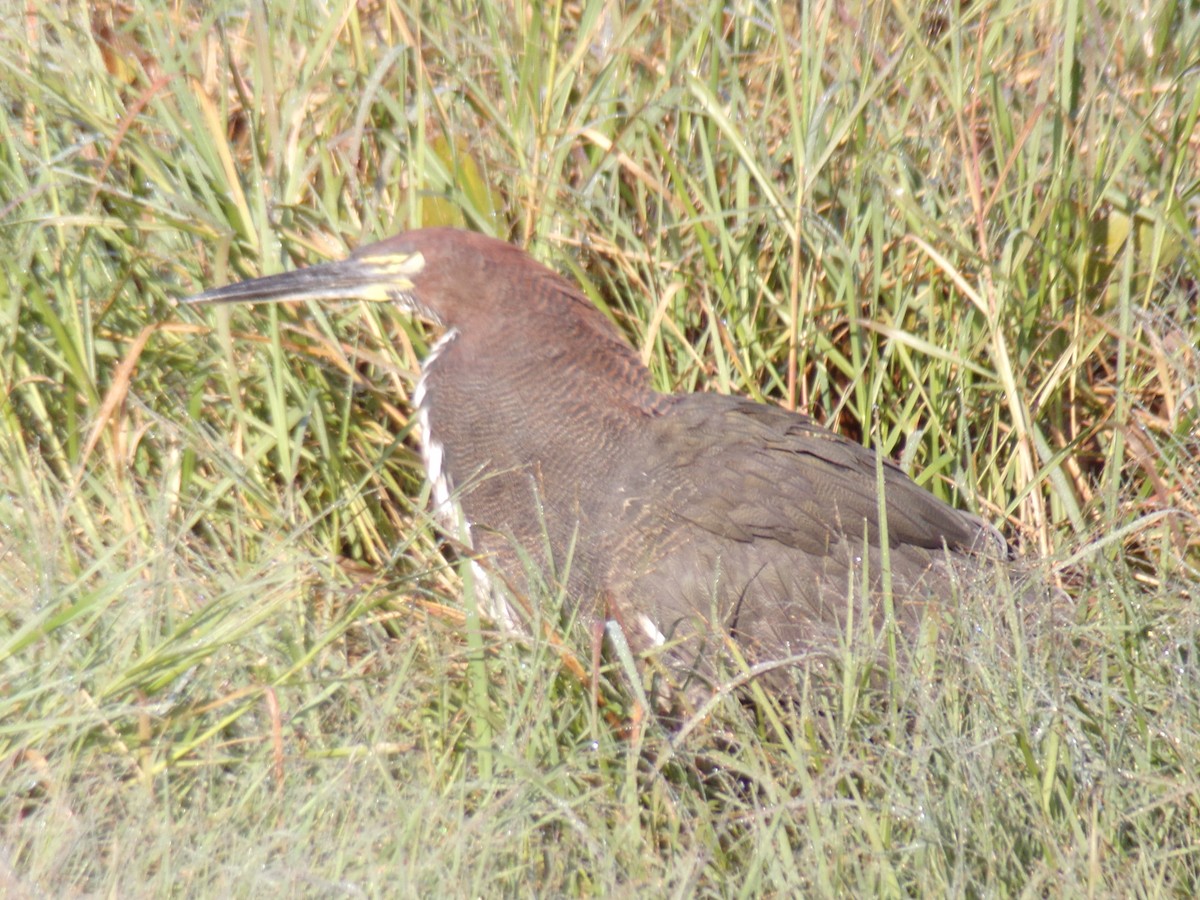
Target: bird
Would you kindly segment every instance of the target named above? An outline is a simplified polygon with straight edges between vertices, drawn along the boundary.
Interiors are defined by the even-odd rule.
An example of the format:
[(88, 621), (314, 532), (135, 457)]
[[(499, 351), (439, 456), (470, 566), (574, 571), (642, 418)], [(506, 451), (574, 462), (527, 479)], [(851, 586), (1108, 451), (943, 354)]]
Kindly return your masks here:
[(907, 629), (987, 577), (988, 568), (1008, 566), (1014, 554), (1001, 532), (977, 516), (949, 505), (915, 483), (898, 465), (798, 412), (734, 395), (656, 392), (647, 368), (614, 323), (572, 282), (507, 242), (470, 231), (441, 227), (411, 230), (360, 248), (348, 258), (207, 290), (187, 302), (369, 301), (390, 303), (442, 331), (426, 356), (413, 397), (434, 511), (449, 534), (468, 545), (494, 620), (509, 629), (529, 621), (528, 598), (561, 592), (570, 617), (620, 636), (638, 655), (662, 654), (680, 682), (712, 686), (717, 660), (735, 652), (744, 668), (829, 650), (855, 615), (881, 627), (890, 617)]

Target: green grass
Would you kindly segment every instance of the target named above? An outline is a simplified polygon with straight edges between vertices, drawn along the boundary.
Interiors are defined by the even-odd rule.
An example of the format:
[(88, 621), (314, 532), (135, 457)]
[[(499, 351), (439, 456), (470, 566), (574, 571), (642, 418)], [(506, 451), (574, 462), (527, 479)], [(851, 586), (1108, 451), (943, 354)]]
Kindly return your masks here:
[[(0, 823), (0, 894), (34, 895), (1007, 895), (1190, 896), (1200, 881), (1200, 126), (1200, 16), (1190, 4), (896, 4), (444, 4), (138, 4), (113, 10), (37, 0), (0, 14)], [(441, 555), (408, 425), (415, 365), (433, 334), (375, 308), (187, 311), (172, 300), (210, 285), (329, 258), (408, 226), (462, 224), (517, 242), (581, 283), (643, 353), (659, 389), (738, 392), (800, 408), (903, 461), (933, 492), (1001, 523), (1030, 556), (1048, 554), (1074, 600), (1073, 621), (1028, 632), (1013, 596), (972, 598), (885, 685), (870, 677), (854, 641), (804, 678), (798, 709), (725, 697), (678, 732), (633, 714), (628, 672), (613, 659), (592, 700), (588, 635), (518, 638), (470, 628), (457, 571)], [(557, 628), (556, 600), (539, 611)]]

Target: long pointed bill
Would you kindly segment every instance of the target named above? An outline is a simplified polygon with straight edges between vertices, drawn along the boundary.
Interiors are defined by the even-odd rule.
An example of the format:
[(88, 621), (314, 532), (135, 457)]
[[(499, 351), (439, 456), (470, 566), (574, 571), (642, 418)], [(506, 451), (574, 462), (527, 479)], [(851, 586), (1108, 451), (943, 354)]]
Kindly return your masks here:
[(410, 303), (414, 285), (412, 278), (424, 268), (424, 257), (419, 253), (395, 253), (360, 256), (356, 255), (342, 261), (316, 265), (284, 273), (226, 285), (180, 300), (188, 304), (267, 303), (298, 301), (353, 301)]

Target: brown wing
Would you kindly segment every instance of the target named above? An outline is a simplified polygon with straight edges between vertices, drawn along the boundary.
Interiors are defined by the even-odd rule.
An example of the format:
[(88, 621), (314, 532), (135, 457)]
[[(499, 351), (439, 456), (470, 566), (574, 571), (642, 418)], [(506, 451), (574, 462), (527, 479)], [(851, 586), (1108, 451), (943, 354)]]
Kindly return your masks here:
[[(645, 473), (673, 502), (660, 511), (713, 534), (735, 541), (773, 541), (820, 557), (841, 541), (879, 545), (880, 523), (875, 453), (822, 427), (806, 416), (739, 398), (698, 394), (675, 397), (666, 412), (650, 426), (654, 463)], [(888, 460), (882, 462), (888, 539), (891, 548), (915, 547), (926, 550), (997, 551), (1004, 546), (1003, 538), (978, 518), (949, 506), (916, 484), (898, 467)]]

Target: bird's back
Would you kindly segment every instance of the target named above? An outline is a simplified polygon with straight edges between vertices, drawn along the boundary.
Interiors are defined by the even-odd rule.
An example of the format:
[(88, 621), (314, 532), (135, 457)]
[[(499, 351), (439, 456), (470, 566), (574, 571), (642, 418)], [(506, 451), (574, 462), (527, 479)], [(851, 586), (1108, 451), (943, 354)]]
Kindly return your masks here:
[[(878, 622), (881, 614), (880, 591), (886, 564), (899, 620), (917, 620), (927, 600), (944, 600), (975, 574), (978, 559), (1005, 557), (1008, 548), (1000, 534), (972, 515), (952, 508), (912, 482), (896, 465), (796, 413), (739, 398), (698, 394), (675, 396), (643, 431), (618, 494), (623, 498), (618, 542), (611, 548), (610, 589), (632, 612), (627, 628), (652, 642), (703, 632), (713, 623), (736, 636), (752, 657), (763, 658), (825, 645), (845, 622), (852, 602)], [(881, 466), (884, 502), (879, 501), (877, 466)], [(882, 542), (881, 512), (886, 522), (886, 554)]]

